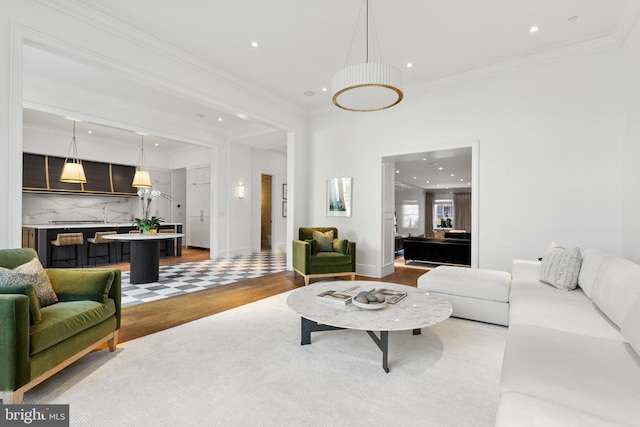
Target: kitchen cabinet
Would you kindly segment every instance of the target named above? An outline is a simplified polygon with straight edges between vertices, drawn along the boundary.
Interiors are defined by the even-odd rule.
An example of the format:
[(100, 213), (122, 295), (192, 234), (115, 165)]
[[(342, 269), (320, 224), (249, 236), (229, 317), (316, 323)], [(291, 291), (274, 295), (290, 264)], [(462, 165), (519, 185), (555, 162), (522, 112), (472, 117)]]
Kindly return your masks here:
[(210, 167), (206, 167), (196, 167), (187, 169), (187, 185), (199, 185), (210, 184)]
[(73, 183), (61, 183), (59, 179), (65, 159), (60, 157), (29, 153), (23, 153), (23, 192), (46, 192), (64, 194), (99, 195), (136, 196), (137, 189), (131, 186), (135, 170), (135, 166), (120, 165), (116, 164), (83, 160), (82, 162), (87, 180), (85, 184)]

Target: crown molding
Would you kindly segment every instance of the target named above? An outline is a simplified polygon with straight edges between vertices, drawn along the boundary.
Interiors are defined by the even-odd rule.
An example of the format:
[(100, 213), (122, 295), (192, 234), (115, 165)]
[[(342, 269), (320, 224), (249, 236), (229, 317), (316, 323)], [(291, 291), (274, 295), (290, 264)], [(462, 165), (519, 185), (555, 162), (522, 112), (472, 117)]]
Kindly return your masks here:
[(640, 18), (640, 2), (632, 0), (628, 1), (624, 12), (620, 15), (621, 17), (612, 35), (618, 42), (620, 46), (622, 46)]
[(603, 52), (619, 48), (620, 44), (614, 37), (608, 36), (597, 39), (533, 55), (489, 65), (471, 70), (456, 73), (409, 86), (405, 90), (407, 94), (412, 95), (452, 86), (509, 73), (526, 70), (579, 57)]
[[(624, 22), (619, 25), (616, 37), (608, 36), (537, 54), (531, 55), (521, 58), (508, 60), (465, 71), (454, 72), (445, 76), (437, 77), (421, 83), (405, 86), (405, 100), (409, 100), (411, 96), (439, 89), (458, 85), (474, 81), (493, 77), (508, 73), (530, 69), (575, 58), (599, 53), (620, 48), (629, 33), (633, 28), (640, 14), (640, 1), (637, 6), (638, 13), (631, 18), (625, 17)], [(327, 106), (314, 109), (311, 114), (313, 117), (329, 114), (337, 110), (331, 106)]]
[[(224, 84), (251, 95), (294, 114), (305, 115), (306, 109), (234, 74), (196, 56), (188, 53), (163, 40), (158, 36), (147, 30), (142, 29), (130, 22), (125, 18), (109, 11), (108, 7), (94, 3), (90, 5), (81, 3), (76, 0), (35, 0), (40, 3), (55, 10), (106, 32), (127, 42), (132, 43), (146, 50), (152, 51), (172, 61), (176, 61), (196, 71), (204, 74)], [(227, 109), (233, 111), (246, 110), (246, 108), (233, 105), (220, 105), (220, 109)], [(211, 99), (206, 98), (209, 104)], [(195, 93), (192, 89), (191, 96)]]

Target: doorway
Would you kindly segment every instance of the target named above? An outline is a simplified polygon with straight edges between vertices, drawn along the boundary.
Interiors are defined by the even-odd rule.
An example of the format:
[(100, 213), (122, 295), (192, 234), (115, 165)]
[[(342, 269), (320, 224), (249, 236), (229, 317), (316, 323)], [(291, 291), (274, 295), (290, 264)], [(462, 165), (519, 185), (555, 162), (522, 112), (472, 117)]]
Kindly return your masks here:
[(262, 174), (261, 177), (261, 251), (272, 250), (272, 175)]
[[(424, 200), (423, 193), (427, 191), (438, 195), (444, 193), (450, 197), (457, 191), (470, 193), (471, 207), (469, 232), (474, 238), (470, 238), (471, 254), (471, 267), (477, 268), (479, 256), (478, 185), (478, 141), (465, 141), (425, 151), (382, 156), (382, 216), (383, 240), (381, 271), (382, 276), (393, 273), (398, 237), (402, 237), (399, 228), (409, 228), (413, 223), (411, 216), (412, 211), (402, 212), (404, 204), (415, 205), (420, 213), (420, 205)], [(425, 223), (434, 223), (433, 215), (426, 216), (426, 210), (422, 209), (425, 214), (422, 222), (417, 219), (419, 231), (409, 230), (412, 234), (421, 235), (431, 231), (431, 227), (425, 227)], [(397, 187), (406, 190), (410, 196), (397, 196), (396, 191)], [(403, 212), (403, 218), (399, 218)]]

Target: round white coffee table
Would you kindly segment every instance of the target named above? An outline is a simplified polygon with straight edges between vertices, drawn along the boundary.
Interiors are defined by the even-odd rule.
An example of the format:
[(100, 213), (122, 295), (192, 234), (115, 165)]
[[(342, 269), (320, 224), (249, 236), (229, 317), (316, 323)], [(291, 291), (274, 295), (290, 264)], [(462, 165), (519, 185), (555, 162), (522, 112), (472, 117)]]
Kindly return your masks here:
[[(316, 283), (293, 291), (287, 299), (288, 306), (301, 316), (301, 345), (311, 344), (311, 332), (344, 329), (363, 330), (367, 332), (383, 353), (383, 369), (388, 373), (388, 331), (396, 331), (413, 330), (414, 335), (420, 334), (420, 329), (434, 325), (450, 317), (452, 313), (452, 306), (446, 299), (431, 294), (418, 288), (386, 282), (362, 281), (329, 281)], [(379, 310), (367, 310), (359, 308), (350, 303), (342, 305), (320, 300), (317, 295), (327, 290), (344, 291), (355, 286), (360, 287), (355, 292), (382, 288), (405, 292), (407, 296), (395, 304), (390, 304)], [(374, 332), (380, 332), (379, 336)]]

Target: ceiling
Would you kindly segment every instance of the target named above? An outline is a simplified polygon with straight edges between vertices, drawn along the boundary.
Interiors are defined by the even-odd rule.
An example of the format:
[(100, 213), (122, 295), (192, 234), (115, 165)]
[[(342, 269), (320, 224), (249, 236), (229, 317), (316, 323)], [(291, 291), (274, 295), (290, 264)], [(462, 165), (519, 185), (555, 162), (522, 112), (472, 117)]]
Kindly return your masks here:
[(385, 161), (395, 161), (395, 185), (403, 188), (412, 188), (417, 187), (429, 190), (433, 192), (451, 192), (455, 190), (472, 190), (472, 148), (451, 149), (397, 156), (385, 158)]
[[(45, 3), (83, 15), (101, 25), (111, 25), (126, 28), (143, 40), (151, 39), (206, 65), (211, 73), (233, 78), (249, 89), (269, 94), (275, 99), (306, 115), (332, 108), (330, 92), (331, 77), (339, 68), (365, 60), (364, 5), (363, 0), (281, 0), (268, 2), (253, 0), (188, 0), (180, 2), (149, 0), (52, 0)], [(462, 76), (515, 63), (533, 65), (557, 56), (621, 44), (640, 14), (640, 2), (632, 0), (395, 0), (370, 0), (378, 49), (372, 49), (371, 60), (382, 60), (401, 69), (404, 76), (405, 98), (451, 76)], [(132, 80), (111, 70), (77, 62), (36, 48), (25, 49), (25, 88), (38, 87), (39, 82), (53, 80), (61, 87), (88, 87), (102, 98), (134, 104), (140, 100), (162, 106), (168, 123), (175, 120), (223, 133), (258, 148), (286, 150), (285, 132), (245, 119), (240, 112), (220, 106), (203, 105), (200, 101)], [(25, 121), (34, 126), (47, 118), (41, 114), (25, 114)], [(158, 130), (157, 135), (150, 131), (150, 138), (158, 137), (166, 143), (182, 142)], [(418, 160), (401, 168), (408, 170), (425, 163), (420, 154)], [(141, 131), (134, 122), (123, 127), (129, 132)], [(398, 177), (412, 182), (415, 171), (404, 177), (402, 170)], [(452, 185), (453, 181), (441, 181), (441, 185)], [(464, 157), (460, 163), (471, 165)], [(535, 25), (539, 31), (529, 31)]]
[[(288, 0), (268, 1), (246, 0), (191, 0), (179, 2), (150, 0), (75, 0), (120, 22), (124, 22), (210, 64), (214, 68), (230, 73), (302, 108), (317, 108), (331, 105), (329, 92), (322, 92), (322, 88), (330, 88), (332, 74), (348, 63), (365, 62), (365, 32), (362, 0)], [(381, 60), (403, 69), (406, 87), (508, 61), (517, 60), (599, 39), (625, 36), (629, 19), (638, 17), (638, 2), (631, 0), (395, 0), (371, 0)], [(533, 25), (540, 29), (534, 33), (529, 32)], [(316, 96), (306, 96), (304, 92), (315, 92)], [(255, 40), (259, 47), (251, 47)], [(405, 68), (410, 61), (413, 68)]]

